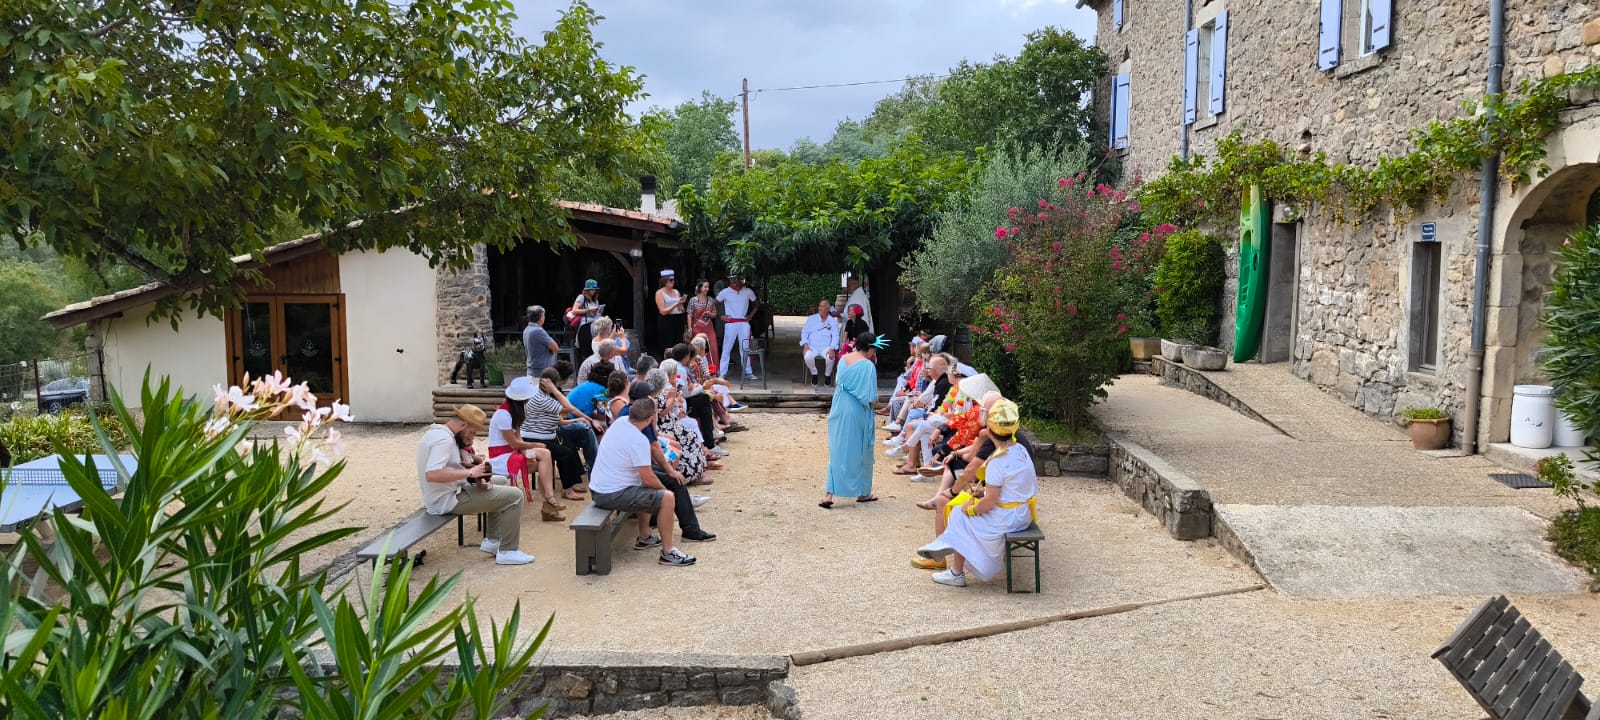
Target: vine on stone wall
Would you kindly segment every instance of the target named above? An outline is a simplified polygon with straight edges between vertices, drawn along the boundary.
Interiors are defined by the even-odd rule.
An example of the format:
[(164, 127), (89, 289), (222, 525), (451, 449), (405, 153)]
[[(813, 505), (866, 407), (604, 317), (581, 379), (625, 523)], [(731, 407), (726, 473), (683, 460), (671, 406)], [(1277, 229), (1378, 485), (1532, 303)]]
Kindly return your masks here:
[(1489, 97), (1485, 105), (1493, 109), (1492, 119), (1478, 103), (1465, 103), (1466, 116), (1448, 121), (1434, 121), (1409, 133), (1414, 149), (1405, 155), (1380, 158), (1372, 168), (1329, 162), (1325, 153), (1288, 153), (1274, 140), (1247, 141), (1237, 130), (1218, 142), (1215, 160), (1196, 155), (1191, 159), (1174, 158), (1161, 178), (1143, 183), (1137, 194), (1143, 208), (1159, 222), (1170, 222), (1182, 227), (1236, 224), (1242, 195), (1252, 184), (1260, 183), (1266, 196), (1300, 209), (1316, 204), (1338, 223), (1357, 221), (1385, 203), (1397, 210), (1414, 211), (1430, 199), (1443, 202), (1462, 173), (1478, 170), (1486, 157), (1501, 155), (1501, 176), (1515, 187), (1527, 183), (1532, 173), (1547, 174), (1545, 141), (1557, 128), (1572, 91), (1600, 87), (1599, 66), (1521, 84), (1517, 98)]

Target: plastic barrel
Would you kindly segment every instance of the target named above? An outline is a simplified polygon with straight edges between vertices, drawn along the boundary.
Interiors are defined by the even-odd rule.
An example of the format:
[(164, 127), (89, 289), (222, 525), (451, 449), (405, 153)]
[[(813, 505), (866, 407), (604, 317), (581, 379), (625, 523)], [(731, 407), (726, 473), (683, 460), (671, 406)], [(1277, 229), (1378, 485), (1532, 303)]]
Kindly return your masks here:
[(1555, 411), (1556, 423), (1553, 440), (1553, 444), (1558, 447), (1583, 447), (1586, 443), (1586, 434), (1564, 413), (1558, 409)]
[(1510, 443), (1514, 446), (1533, 449), (1549, 448), (1553, 442), (1556, 416), (1554, 405), (1554, 388), (1546, 385), (1516, 385), (1514, 391), (1511, 413)]

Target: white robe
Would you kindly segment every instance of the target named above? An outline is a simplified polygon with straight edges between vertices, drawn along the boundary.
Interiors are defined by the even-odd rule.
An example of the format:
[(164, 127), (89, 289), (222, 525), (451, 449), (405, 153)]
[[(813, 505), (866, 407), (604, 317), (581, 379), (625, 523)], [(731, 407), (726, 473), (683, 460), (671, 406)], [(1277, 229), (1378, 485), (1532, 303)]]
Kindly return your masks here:
[(1030, 509), (1025, 502), (1037, 494), (1037, 478), (1030, 455), (1024, 446), (1015, 443), (1000, 457), (989, 460), (985, 470), (986, 484), (1001, 488), (1001, 503), (1022, 502), (1020, 506), (1009, 509), (997, 506), (983, 515), (968, 516), (962, 507), (951, 511), (945, 531), (938, 540), (962, 555), (966, 562), (965, 572), (981, 581), (991, 580), (1004, 569), (1004, 534), (1025, 529), (1032, 523)]

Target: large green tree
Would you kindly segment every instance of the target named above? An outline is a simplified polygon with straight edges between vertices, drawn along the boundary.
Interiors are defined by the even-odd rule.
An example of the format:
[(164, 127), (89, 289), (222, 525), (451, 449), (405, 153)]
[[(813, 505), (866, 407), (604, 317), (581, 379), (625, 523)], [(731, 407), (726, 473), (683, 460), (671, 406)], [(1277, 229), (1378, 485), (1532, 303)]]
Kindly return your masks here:
[(708, 91), (703, 91), (700, 99), (683, 102), (666, 114), (662, 137), (674, 171), (673, 177), (676, 182), (693, 186), (699, 191), (705, 190), (716, 170), (718, 154), (739, 150), (741, 146), (739, 136), (735, 133), (732, 115), (739, 108), (733, 100), (717, 97)]
[[(668, 121), (662, 112), (648, 112), (625, 133), (621, 151), (618, 155), (606, 158), (577, 157), (559, 171), (559, 194), (562, 199), (583, 202), (591, 202), (613, 207), (633, 209), (639, 205), (641, 198), (640, 177), (647, 175), (657, 177), (660, 195), (670, 196), (674, 183), (671, 157), (667, 152), (661, 137)], [(610, 164), (612, 169), (607, 171), (602, 164)]]
[(534, 44), (514, 33), (511, 0), (283, 0), (237, 3), (196, 0), (11, 0), (0, 4), (0, 177), (0, 229), (19, 239), (37, 237), (64, 255), (94, 261), (110, 257), (191, 293), (189, 303), (212, 312), (237, 301), (239, 272), (231, 258), (261, 252), (286, 212), (306, 227), (330, 229), (326, 242), (336, 250), (405, 247), (446, 265), (462, 264), (474, 242), (506, 247), (522, 237), (567, 238), (564, 213), (556, 206), (560, 170), (575, 157), (593, 158), (596, 171), (621, 175), (626, 168), (632, 121), (623, 110), (643, 89), (635, 72), (602, 59), (590, 31), (598, 16), (578, 1)]
[(49, 357), (57, 347), (57, 334), (51, 327), (40, 319), (42, 315), (59, 307), (66, 297), (55, 289), (59, 280), (48, 277), (40, 264), (15, 260), (0, 260), (0, 311), (0, 365)]

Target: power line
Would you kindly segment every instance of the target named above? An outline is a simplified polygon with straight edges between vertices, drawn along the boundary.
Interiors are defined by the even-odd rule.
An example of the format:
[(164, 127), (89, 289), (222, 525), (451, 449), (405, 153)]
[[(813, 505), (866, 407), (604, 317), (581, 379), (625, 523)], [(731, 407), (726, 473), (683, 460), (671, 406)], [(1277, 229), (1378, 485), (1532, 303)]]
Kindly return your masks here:
[(947, 74), (930, 76), (929, 75), (909, 76), (903, 78), (853, 82), (809, 85), (774, 88), (757, 89), (749, 92), (756, 94), (764, 92), (776, 92), (831, 88), (860, 86), (867, 85), (893, 83), (903, 83), (922, 78), (933, 80), (948, 78), (951, 74)]

